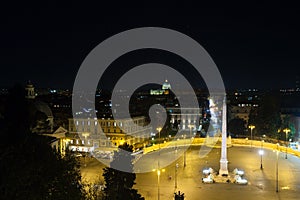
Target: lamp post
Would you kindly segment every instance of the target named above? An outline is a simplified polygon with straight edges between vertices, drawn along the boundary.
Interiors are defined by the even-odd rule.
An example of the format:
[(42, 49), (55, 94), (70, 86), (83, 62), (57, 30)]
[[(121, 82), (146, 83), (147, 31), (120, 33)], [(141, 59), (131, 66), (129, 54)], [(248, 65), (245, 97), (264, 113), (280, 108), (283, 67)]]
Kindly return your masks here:
[(163, 128), (159, 127), (156, 129), (158, 131), (159, 137), (158, 141), (159, 147), (159, 151), (160, 149), (160, 133), (162, 129)]
[(288, 144), (287, 137), (288, 139), (288, 134), (291, 130), (287, 128), (286, 128), (282, 131), (285, 132), (286, 136), (286, 150), (285, 159), (287, 159), (287, 148)]
[(158, 180), (157, 178), (158, 182), (158, 200), (160, 199), (160, 184), (159, 186), (160, 182), (160, 171), (158, 168), (157, 172), (157, 176)]
[[(84, 136), (85, 140), (84, 139), (84, 144), (86, 144), (87, 137), (89, 137), (90, 133), (85, 132), (81, 134), (83, 135), (81, 136)], [(85, 154), (84, 157), (84, 167), (88, 166), (87, 165), (86, 162), (86, 158), (87, 154)]]
[(157, 188), (158, 194), (157, 192), (158, 196), (158, 200), (160, 200), (160, 178), (161, 172), (164, 172), (165, 170), (166, 169), (159, 170), (161, 169), (153, 169), (152, 171), (156, 172), (155, 171), (157, 172)]
[(179, 167), (178, 163), (176, 163), (175, 168), (175, 191), (177, 188), (177, 179), (178, 167)]
[(250, 137), (251, 141), (251, 148), (252, 146), (252, 138), (253, 140), (252, 136), (252, 132), (255, 127), (254, 125), (249, 125), (248, 129), (249, 127), (251, 131), (251, 139)]
[(264, 142), (264, 140), (261, 140), (260, 151), (259, 149), (260, 161), (260, 169), (262, 170), (263, 169), (262, 162), (262, 158), (264, 154), (263, 146)]
[(276, 155), (277, 153), (276, 158), (277, 156), (276, 161), (276, 192), (278, 192), (279, 191), (278, 186), (278, 157), (279, 151), (278, 147), (279, 149), (279, 145), (277, 142), (277, 148)]
[(264, 153), (264, 152), (261, 148), (259, 151), (259, 154), (261, 158), (260, 165), (260, 169), (263, 170), (262, 158)]
[[(157, 181), (158, 191), (158, 200), (160, 199), (160, 172), (161, 174), (160, 166), (159, 157), (158, 159), (158, 167), (156, 171), (157, 171), (157, 179), (158, 183)], [(156, 129), (158, 131), (159, 137), (158, 141), (159, 149), (158, 153), (160, 157), (160, 133), (162, 129), (163, 128), (159, 127)]]
[[(184, 167), (186, 167), (186, 152), (184, 148)], [(186, 144), (185, 138), (186, 140), (186, 135), (184, 135), (184, 143)]]

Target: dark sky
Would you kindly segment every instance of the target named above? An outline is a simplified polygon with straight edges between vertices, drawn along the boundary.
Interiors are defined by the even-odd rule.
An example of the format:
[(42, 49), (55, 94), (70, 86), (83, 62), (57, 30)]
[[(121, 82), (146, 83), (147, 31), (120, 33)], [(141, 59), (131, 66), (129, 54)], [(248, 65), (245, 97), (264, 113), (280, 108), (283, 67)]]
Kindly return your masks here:
[[(1, 61), (0, 86), (8, 87), (17, 82), (23, 83), (30, 79), (37, 87), (47, 87), (72, 88), (77, 71), (86, 55), (103, 40), (121, 31), (137, 27), (154, 26), (169, 28), (179, 31), (197, 40), (209, 53), (217, 65), (227, 88), (281, 88), (294, 87), (296, 74), (300, 73), (300, 25), (300, 7), (293, 5), (283, 5), (275, 1), (271, 4), (255, 3), (251, 5), (242, 5), (238, 8), (230, 5), (204, 6), (197, 4), (188, 6), (179, 4), (165, 5), (154, 5), (146, 2), (142, 5), (82, 5), (74, 3), (61, 4), (60, 1), (45, 1), (46, 3), (32, 4), (24, 3), (3, 7), (4, 11), (1, 17), (1, 37), (0, 41)], [(150, 54), (137, 53), (136, 57), (132, 55), (118, 62), (117, 69), (111, 69), (112, 74), (120, 70), (122, 66), (147, 62), (153, 60), (176, 65), (177, 59), (157, 52)], [(191, 77), (196, 85), (198, 79), (186, 64), (182, 63), (181, 67), (188, 77)]]

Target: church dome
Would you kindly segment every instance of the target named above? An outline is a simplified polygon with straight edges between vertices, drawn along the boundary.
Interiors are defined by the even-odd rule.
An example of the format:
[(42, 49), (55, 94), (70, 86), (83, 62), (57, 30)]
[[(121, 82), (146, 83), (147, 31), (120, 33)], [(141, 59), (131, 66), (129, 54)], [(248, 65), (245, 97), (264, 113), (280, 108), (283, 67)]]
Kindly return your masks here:
[(169, 80), (165, 80), (165, 81), (162, 86), (163, 91), (164, 90), (171, 89), (171, 86), (169, 82), (167, 81)]

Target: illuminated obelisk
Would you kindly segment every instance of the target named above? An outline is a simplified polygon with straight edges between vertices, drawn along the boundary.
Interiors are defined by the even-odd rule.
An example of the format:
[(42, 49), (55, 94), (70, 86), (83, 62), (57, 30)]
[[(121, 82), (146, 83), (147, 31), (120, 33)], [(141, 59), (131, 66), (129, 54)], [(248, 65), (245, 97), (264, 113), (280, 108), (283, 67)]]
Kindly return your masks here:
[(227, 122), (226, 99), (226, 95), (224, 95), (223, 102), (222, 119), (222, 143), (220, 165), (219, 175), (228, 175), (228, 168), (227, 151)]

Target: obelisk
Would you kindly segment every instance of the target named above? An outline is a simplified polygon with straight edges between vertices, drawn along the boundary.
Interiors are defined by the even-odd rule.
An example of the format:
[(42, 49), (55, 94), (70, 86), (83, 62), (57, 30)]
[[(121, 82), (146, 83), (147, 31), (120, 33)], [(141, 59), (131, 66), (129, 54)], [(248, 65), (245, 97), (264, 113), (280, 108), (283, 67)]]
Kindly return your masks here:
[(226, 95), (224, 95), (223, 102), (222, 119), (222, 138), (221, 153), (220, 166), (219, 175), (228, 175), (228, 168), (227, 151), (227, 117)]

